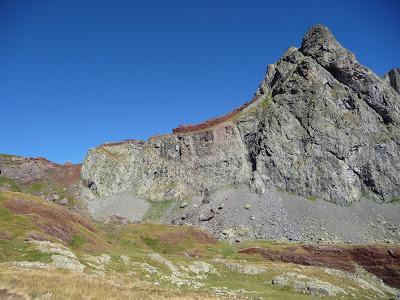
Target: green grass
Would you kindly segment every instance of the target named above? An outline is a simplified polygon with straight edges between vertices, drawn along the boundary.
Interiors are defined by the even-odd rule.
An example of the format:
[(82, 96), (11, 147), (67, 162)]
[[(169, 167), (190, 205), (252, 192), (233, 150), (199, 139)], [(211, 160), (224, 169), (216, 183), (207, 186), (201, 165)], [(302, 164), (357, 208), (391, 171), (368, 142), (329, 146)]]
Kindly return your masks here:
[(171, 253), (177, 253), (183, 250), (185, 248), (181, 246), (175, 246), (165, 241), (149, 237), (150, 236), (144, 236), (143, 239), (144, 243), (155, 252), (166, 254)]
[(165, 216), (176, 204), (176, 200), (170, 199), (166, 200), (160, 201), (149, 201), (150, 206), (145, 216), (144, 215), (144, 220), (148, 222), (160, 222)]
[(316, 202), (318, 199), (318, 197), (316, 196), (307, 196), (306, 199), (312, 202)]
[(400, 204), (400, 197), (394, 197), (396, 198), (392, 198), (389, 202), (390, 203), (396, 203)]
[(4, 187), (8, 190), (12, 192), (23, 192), (23, 193), (36, 195), (40, 193), (47, 195), (58, 195), (60, 200), (64, 198), (68, 199), (68, 206), (71, 207), (77, 205), (78, 203), (74, 197), (67, 192), (63, 190), (63, 187), (51, 182), (39, 181), (29, 184), (23, 185), (25, 184), (20, 184), (14, 180), (4, 177), (0, 177), (0, 187)]
[(47, 184), (43, 182), (36, 182), (24, 187), (23, 191), (30, 194), (37, 193), (43, 191), (47, 188)]
[(6, 187), (10, 189), (12, 191), (16, 192), (20, 192), (21, 190), (19, 186), (14, 180), (4, 177), (0, 177), (0, 187)]
[(72, 237), (71, 241), (70, 241), (69, 245), (74, 248), (77, 248), (82, 246), (87, 242), (85, 238), (77, 234), (74, 234)]
[(15, 240), (0, 240), (0, 262), (15, 261), (31, 261), (50, 262), (50, 254), (39, 251), (33, 248), (22, 240), (17, 239)]

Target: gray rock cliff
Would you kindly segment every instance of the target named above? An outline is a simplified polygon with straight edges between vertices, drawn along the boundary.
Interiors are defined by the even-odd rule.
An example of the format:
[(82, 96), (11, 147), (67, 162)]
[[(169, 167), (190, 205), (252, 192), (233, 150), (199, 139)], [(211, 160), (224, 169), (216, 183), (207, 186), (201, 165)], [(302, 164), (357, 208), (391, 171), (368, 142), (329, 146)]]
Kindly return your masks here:
[(266, 188), (277, 188), (305, 196), (313, 196), (343, 205), (368, 197), (383, 201), (392, 201), (400, 197), (400, 149), (399, 145), (400, 95), (383, 79), (358, 63), (354, 55), (340, 45), (325, 26), (318, 25), (311, 28), (305, 36), (300, 49), (290, 48), (277, 63), (270, 66), (252, 102), (240, 109), (215, 122), (206, 122), (207, 126), (196, 126), (167, 135), (153, 137), (145, 142), (132, 140), (111, 144), (105, 144), (90, 150), (84, 162), (81, 175), (83, 183), (101, 196), (127, 192), (153, 200), (177, 198), (183, 199), (237, 184), (246, 184), (260, 194)]
[(391, 85), (399, 94), (400, 92), (400, 68), (394, 68), (386, 74), (383, 76), (384, 81)]

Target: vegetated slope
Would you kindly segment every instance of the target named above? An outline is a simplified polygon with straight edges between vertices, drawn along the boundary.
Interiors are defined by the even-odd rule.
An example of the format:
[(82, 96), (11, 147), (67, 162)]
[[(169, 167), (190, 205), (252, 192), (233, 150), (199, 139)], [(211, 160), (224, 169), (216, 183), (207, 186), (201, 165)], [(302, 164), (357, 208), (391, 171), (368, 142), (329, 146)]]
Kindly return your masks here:
[(311, 28), (304, 37), (301, 48), (290, 48), (276, 64), (270, 66), (254, 100), (231, 114), (194, 126), (182, 126), (174, 130), (175, 134), (151, 137), (147, 142), (129, 140), (122, 143), (106, 144), (90, 150), (82, 167), (83, 183), (101, 197), (127, 191), (139, 197), (158, 201), (173, 198), (184, 199), (214, 191), (233, 184), (245, 184), (258, 193), (263, 193), (266, 189), (277, 188), (301, 195), (321, 198), (342, 205), (347, 205), (366, 197), (387, 202), (396, 201), (400, 195), (399, 134), (398, 126), (400, 121), (400, 95), (395, 89), (394, 81), (380, 78), (364, 66), (360, 65), (352, 53), (341, 46), (326, 27), (318, 25)]
[(28, 158), (4, 154), (0, 154), (0, 191), (19, 191), (37, 195), (50, 201), (53, 201), (62, 205), (77, 209), (78, 201), (80, 194), (79, 184), (80, 180), (81, 165), (68, 163), (64, 164), (58, 164), (50, 161), (44, 158)]
[[(387, 299), (396, 294), (399, 280), (399, 247), (378, 245), (362, 246), (312, 246), (254, 241), (231, 245), (218, 241), (210, 234), (190, 226), (174, 226), (150, 224), (132, 224), (122, 223), (96, 224), (62, 207), (34, 196), (18, 192), (0, 192), (0, 295), (25, 298), (50, 297), (57, 299), (122, 299), (161, 299), (165, 298), (182, 299), (232, 298), (307, 299), (316, 296), (340, 297), (340, 299), (369, 298)], [(341, 253), (347, 254), (340, 258)]]

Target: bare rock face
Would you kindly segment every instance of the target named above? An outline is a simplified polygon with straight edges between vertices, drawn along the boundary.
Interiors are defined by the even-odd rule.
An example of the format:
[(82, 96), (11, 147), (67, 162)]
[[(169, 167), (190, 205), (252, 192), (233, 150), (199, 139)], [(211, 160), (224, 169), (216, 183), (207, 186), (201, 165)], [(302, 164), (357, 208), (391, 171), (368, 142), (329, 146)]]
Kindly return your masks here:
[(389, 84), (399, 93), (400, 93), (400, 68), (395, 68), (390, 71), (383, 77), (384, 81), (385, 81)]
[(101, 196), (129, 191), (137, 195), (155, 200), (182, 198), (220, 189), (233, 184), (246, 184), (260, 194), (266, 188), (278, 188), (306, 196), (313, 196), (344, 205), (368, 196), (383, 201), (391, 201), (400, 196), (400, 133), (398, 127), (400, 120), (400, 95), (382, 79), (358, 63), (354, 55), (340, 45), (325, 26), (318, 25), (311, 28), (304, 38), (300, 49), (290, 48), (276, 64), (271, 65), (253, 100), (231, 114), (196, 126), (181, 127), (171, 135), (155, 136), (145, 142), (129, 141), (113, 144), (106, 144), (90, 150), (82, 167), (82, 181)]
[(398, 129), (400, 96), (368, 69), (359, 65), (354, 56), (337, 42), (325, 26), (315, 26), (307, 33), (299, 50), (292, 48), (268, 71), (264, 84), (272, 93), (273, 100), (270, 106), (271, 116), (259, 123), (256, 141), (251, 152), (256, 161), (256, 170), (267, 185), (274, 185), (304, 195), (313, 195), (342, 204), (346, 204), (360, 199), (363, 194), (389, 202), (400, 194), (399, 169), (399, 133)]
[(202, 131), (153, 137), (146, 142), (131, 141), (115, 144), (106, 144), (91, 150), (85, 160), (82, 170), (82, 178), (86, 185), (90, 187), (100, 195), (105, 196), (126, 191), (132, 191), (140, 196), (155, 200), (159, 200), (175, 198), (183, 198), (188, 195), (204, 193), (207, 188), (213, 190), (217, 189), (225, 185), (240, 182), (248, 181), (251, 174), (247, 160), (247, 150), (238, 128), (232, 123), (226, 123), (220, 126)]

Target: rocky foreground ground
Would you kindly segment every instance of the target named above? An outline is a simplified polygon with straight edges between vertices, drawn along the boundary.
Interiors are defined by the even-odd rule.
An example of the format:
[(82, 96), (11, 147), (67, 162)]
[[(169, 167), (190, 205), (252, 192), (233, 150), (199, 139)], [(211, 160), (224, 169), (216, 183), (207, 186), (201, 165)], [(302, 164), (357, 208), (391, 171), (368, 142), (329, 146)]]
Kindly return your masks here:
[[(122, 222), (95, 223), (63, 207), (35, 196), (18, 192), (0, 192), (0, 285), (2, 294), (13, 299), (100, 299), (179, 298), (183, 299), (216, 298), (261, 299), (304, 299), (315, 296), (336, 297), (343, 299), (393, 299), (398, 296), (400, 285), (400, 247), (393, 245), (363, 245), (351, 246), (340, 244), (331, 245), (324, 243), (314, 245), (260, 241), (249, 241), (231, 244), (219, 241), (213, 235), (190, 226), (174, 226), (150, 224), (131, 224)], [(93, 290), (84, 290), (90, 286)]]

